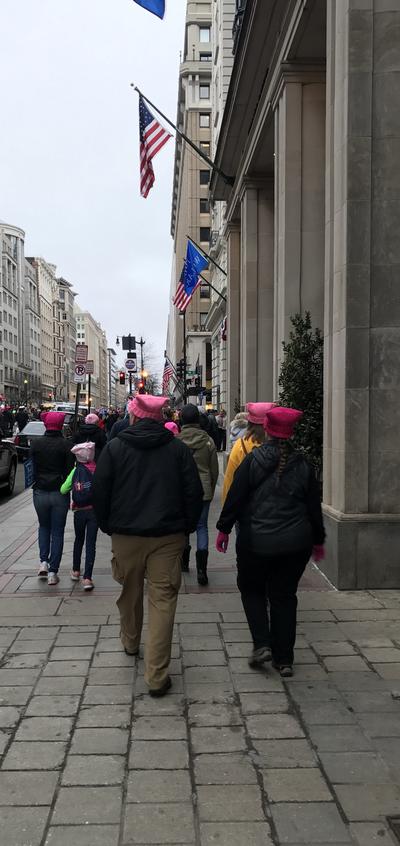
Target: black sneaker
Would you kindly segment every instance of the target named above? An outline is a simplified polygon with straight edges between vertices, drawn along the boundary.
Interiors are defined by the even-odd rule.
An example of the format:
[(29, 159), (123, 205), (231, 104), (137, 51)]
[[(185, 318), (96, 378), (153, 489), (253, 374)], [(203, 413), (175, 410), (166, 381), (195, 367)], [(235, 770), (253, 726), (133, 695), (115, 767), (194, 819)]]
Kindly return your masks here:
[(155, 689), (149, 689), (149, 695), (154, 698), (159, 698), (164, 696), (168, 692), (172, 685), (172, 682), (170, 676), (168, 676), (163, 686), (159, 688)]

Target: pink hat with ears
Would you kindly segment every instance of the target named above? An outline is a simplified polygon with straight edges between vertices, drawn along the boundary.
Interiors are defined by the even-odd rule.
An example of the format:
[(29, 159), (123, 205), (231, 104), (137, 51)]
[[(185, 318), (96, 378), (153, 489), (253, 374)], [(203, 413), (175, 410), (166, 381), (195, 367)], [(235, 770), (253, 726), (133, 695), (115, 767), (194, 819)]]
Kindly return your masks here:
[(169, 430), (176, 437), (179, 433), (179, 429), (176, 423), (172, 421), (169, 421), (165, 423), (165, 428)]
[(162, 408), (168, 404), (168, 398), (164, 397), (160, 397), (144, 394), (137, 394), (135, 398), (128, 403), (128, 413), (140, 419), (152, 419), (158, 421), (162, 421)]
[(82, 443), (76, 445), (71, 448), (71, 452), (76, 456), (77, 460), (81, 463), (88, 463), (94, 461), (95, 451), (95, 443), (90, 441)]
[(264, 427), (268, 435), (280, 439), (290, 439), (293, 435), (295, 426), (303, 416), (303, 412), (292, 408), (282, 407), (274, 407), (265, 415)]
[(61, 431), (64, 423), (65, 416), (65, 412), (54, 412), (50, 411), (48, 412), (43, 412), (41, 415), (41, 419), (44, 424), (47, 431)]
[(98, 415), (94, 413), (90, 413), (88, 414), (87, 414), (85, 419), (85, 423), (92, 424), (98, 424), (100, 419)]
[(248, 413), (248, 422), (255, 424), (263, 425), (266, 413), (270, 410), (275, 407), (275, 403), (267, 402), (249, 402), (246, 406), (246, 410)]

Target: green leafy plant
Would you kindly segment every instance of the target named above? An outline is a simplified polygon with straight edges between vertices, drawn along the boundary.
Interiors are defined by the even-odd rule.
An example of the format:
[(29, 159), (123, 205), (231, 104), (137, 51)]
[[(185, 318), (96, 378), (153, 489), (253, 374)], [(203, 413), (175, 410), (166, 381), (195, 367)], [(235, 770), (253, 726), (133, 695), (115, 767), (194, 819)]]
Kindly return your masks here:
[(280, 392), (279, 401), (282, 406), (291, 407), (304, 411), (304, 416), (296, 428), (294, 440), (295, 446), (305, 453), (314, 466), (318, 479), (322, 479), (323, 412), (323, 336), (318, 328), (313, 331), (310, 312), (306, 312), (304, 316), (297, 314), (291, 318), (292, 326), (288, 342), (283, 342), (284, 359), (281, 368), (279, 379)]

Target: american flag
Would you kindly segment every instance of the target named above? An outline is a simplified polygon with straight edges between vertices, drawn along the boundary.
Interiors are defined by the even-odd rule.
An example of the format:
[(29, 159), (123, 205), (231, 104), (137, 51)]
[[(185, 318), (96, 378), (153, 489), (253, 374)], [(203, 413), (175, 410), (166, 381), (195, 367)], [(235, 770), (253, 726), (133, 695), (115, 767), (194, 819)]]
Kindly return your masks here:
[(155, 181), (155, 177), (152, 164), (152, 160), (167, 142), (171, 138), (171, 134), (167, 132), (151, 113), (148, 109), (142, 96), (140, 94), (139, 99), (140, 152), (140, 192), (143, 197), (146, 198)]
[(166, 360), (165, 362), (162, 383), (162, 390), (164, 395), (167, 395), (170, 381), (174, 375), (174, 369), (170, 363)]
[(197, 284), (193, 290), (189, 295), (186, 291), (184, 287), (183, 276), (183, 271), (173, 300), (173, 304), (181, 311), (185, 311), (191, 300), (193, 295), (201, 283), (201, 279), (199, 277)]

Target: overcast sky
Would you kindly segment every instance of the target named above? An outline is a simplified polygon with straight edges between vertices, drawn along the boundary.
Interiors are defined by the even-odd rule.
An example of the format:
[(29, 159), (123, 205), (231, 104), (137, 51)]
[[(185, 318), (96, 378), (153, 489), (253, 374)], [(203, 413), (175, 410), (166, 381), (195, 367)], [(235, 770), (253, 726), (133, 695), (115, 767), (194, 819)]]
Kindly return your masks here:
[(131, 333), (149, 340), (161, 366), (166, 334), (172, 251), (170, 220), (174, 143), (170, 140), (153, 163), (157, 180), (146, 201), (139, 195), (138, 132), (138, 98), (129, 85), (132, 80), (174, 121), (176, 113), (179, 55), (183, 45), (186, 0), (168, 0), (165, 20), (161, 21), (129, 0), (1, 0), (0, 20), (1, 36), (0, 64), (2, 125), (0, 135), (0, 218), (26, 230), (25, 254), (40, 256), (57, 265), (58, 274), (72, 282), (79, 295), (78, 303), (100, 321), (112, 346), (117, 335)]

